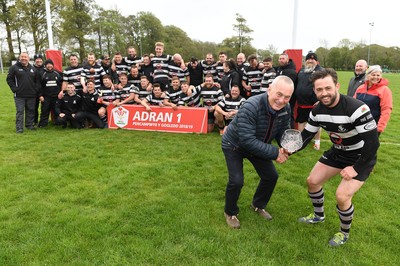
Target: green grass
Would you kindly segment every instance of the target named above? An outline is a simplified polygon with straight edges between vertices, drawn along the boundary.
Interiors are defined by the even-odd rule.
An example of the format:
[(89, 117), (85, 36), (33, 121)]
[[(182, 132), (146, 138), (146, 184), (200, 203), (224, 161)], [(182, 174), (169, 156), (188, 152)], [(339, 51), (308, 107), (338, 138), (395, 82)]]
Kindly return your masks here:
[[(204, 135), (115, 130), (64, 130), (51, 126), (47, 128), (19, 135), (15, 133), (15, 108), (11, 93), (5, 82), (5, 75), (0, 75), (0, 109), (0, 265), (279, 265), (395, 265), (399, 260), (400, 227), (399, 222), (400, 191), (398, 165), (400, 144), (397, 132), (399, 128), (399, 75), (385, 74), (391, 81), (395, 107), (389, 126), (382, 136), (377, 165), (372, 175), (354, 198), (355, 216), (350, 240), (344, 247), (328, 248), (327, 241), (339, 228), (334, 195), (340, 177), (335, 178), (325, 185), (327, 218), (324, 224), (310, 226), (297, 223), (297, 218), (313, 211), (307, 195), (305, 179), (324, 149), (329, 147), (325, 134), (320, 153), (310, 147), (293, 157), (283, 165), (276, 165), (281, 176), (268, 207), (275, 220), (267, 223), (248, 208), (259, 178), (249, 163), (245, 163), (245, 183), (239, 203), (242, 229), (233, 231), (227, 227), (223, 215), (224, 196), (227, 174), (218, 133)], [(341, 91), (345, 93), (351, 73), (340, 72)]]

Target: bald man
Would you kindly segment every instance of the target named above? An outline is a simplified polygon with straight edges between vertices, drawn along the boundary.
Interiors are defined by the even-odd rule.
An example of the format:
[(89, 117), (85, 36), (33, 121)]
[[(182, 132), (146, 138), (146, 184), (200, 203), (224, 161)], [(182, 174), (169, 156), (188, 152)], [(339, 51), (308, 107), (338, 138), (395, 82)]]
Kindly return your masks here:
[(364, 83), (364, 80), (367, 68), (368, 68), (368, 65), (366, 61), (362, 59), (360, 60), (358, 60), (355, 65), (354, 77), (350, 80), (347, 91), (347, 95), (353, 97), (358, 87)]
[(25, 127), (30, 130), (34, 130), (34, 120), (36, 99), (39, 94), (39, 90), (41, 86), (40, 81), (40, 76), (38, 72), (29, 62), (29, 56), (27, 52), (22, 52), (17, 63), (10, 67), (7, 77), (7, 82), (14, 95), (16, 110), (16, 133), (23, 133), (24, 127), (24, 116), (25, 118)]

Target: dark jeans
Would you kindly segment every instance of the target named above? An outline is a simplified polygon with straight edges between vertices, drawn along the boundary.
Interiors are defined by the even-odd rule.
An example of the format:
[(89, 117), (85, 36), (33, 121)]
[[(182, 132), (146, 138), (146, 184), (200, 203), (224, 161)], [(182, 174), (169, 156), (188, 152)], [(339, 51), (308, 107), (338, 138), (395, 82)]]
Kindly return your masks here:
[(75, 117), (79, 124), (83, 124), (84, 123), (86, 119), (90, 120), (95, 124), (97, 128), (105, 128), (106, 125), (104, 123), (99, 117), (98, 114), (95, 114), (88, 112), (81, 111), (77, 113)]
[(237, 215), (239, 212), (239, 208), (237, 204), (244, 182), (243, 163), (243, 159), (247, 158), (252, 164), (260, 177), (260, 181), (253, 197), (253, 205), (258, 208), (264, 209), (269, 201), (274, 190), (278, 178), (278, 174), (272, 161), (249, 155), (239, 148), (224, 145), (222, 148), (225, 157), (229, 175), (229, 178), (226, 189), (225, 208), (225, 212), (229, 215)]
[(16, 108), (16, 131), (19, 132), (23, 132), (24, 126), (24, 114), (25, 116), (25, 127), (31, 129), (29, 128), (33, 128), (34, 118), (34, 114), (35, 102), (36, 98), (35, 98), (14, 97)]

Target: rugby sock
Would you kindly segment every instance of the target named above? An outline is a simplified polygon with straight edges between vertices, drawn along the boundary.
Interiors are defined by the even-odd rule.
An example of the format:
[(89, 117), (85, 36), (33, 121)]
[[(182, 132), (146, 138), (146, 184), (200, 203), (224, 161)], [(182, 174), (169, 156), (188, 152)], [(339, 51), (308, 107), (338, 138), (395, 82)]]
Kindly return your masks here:
[(323, 207), (324, 201), (324, 192), (322, 188), (321, 189), (321, 190), (317, 192), (308, 192), (310, 198), (314, 208), (314, 213), (320, 217), (324, 217), (324, 205)]
[(336, 206), (337, 210), (341, 224), (340, 223), (341, 231), (344, 233), (348, 235), (349, 233), (353, 217), (354, 211), (354, 205), (351, 204), (351, 205), (348, 209), (344, 211), (340, 210), (338, 206)]

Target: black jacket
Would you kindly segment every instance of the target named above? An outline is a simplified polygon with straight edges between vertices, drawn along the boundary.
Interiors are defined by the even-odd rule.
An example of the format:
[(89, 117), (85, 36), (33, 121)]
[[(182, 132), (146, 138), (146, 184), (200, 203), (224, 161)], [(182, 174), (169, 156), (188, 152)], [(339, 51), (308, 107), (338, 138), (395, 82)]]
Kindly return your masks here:
[(236, 85), (239, 86), (241, 81), (240, 78), (240, 74), (235, 70), (231, 70), (227, 73), (223, 73), (225, 74), (223, 75), (220, 83), (221, 87), (221, 91), (222, 90), (224, 95), (229, 94), (231, 90), (232, 86)]
[(61, 90), (62, 79), (61, 75), (57, 72), (53, 70), (54, 71), (49, 71), (45, 69), (41, 80), (42, 86), (41, 84), (40, 95), (38, 96), (51, 97), (57, 97), (59, 93)]
[(81, 110), (81, 100), (82, 102), (81, 96), (80, 96), (76, 94), (71, 96), (66, 93), (65, 93), (62, 99), (58, 99), (55, 107), (55, 111), (58, 116), (60, 113), (64, 113), (67, 117), (72, 117), (72, 114), (76, 114), (77, 112)]
[(246, 100), (228, 127), (222, 138), (222, 147), (235, 147), (241, 149), (251, 156), (255, 156), (272, 161), (278, 157), (279, 148), (270, 144), (274, 138), (280, 143), (280, 140), (285, 130), (290, 128), (290, 106), (287, 105), (279, 111), (275, 111), (269, 106), (268, 99), (268, 93), (253, 96)]
[(311, 75), (316, 71), (322, 70), (323, 68), (319, 65), (317, 65), (313, 71), (309, 73), (304, 72), (304, 68), (300, 70), (298, 74), (296, 88), (294, 93), (295, 93), (298, 105), (309, 106), (313, 106), (318, 100), (315, 94), (313, 89), (313, 85), (310, 79)]
[(353, 97), (358, 87), (364, 83), (365, 79), (365, 73), (364, 73), (357, 75), (356, 73), (355, 75), (350, 81), (348, 86), (347, 95)]
[(10, 67), (6, 80), (15, 97), (34, 98), (38, 97), (41, 84), (40, 83), (40, 77), (37, 71), (33, 66), (29, 64), (25, 67), (19, 62)]

